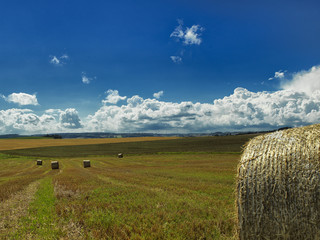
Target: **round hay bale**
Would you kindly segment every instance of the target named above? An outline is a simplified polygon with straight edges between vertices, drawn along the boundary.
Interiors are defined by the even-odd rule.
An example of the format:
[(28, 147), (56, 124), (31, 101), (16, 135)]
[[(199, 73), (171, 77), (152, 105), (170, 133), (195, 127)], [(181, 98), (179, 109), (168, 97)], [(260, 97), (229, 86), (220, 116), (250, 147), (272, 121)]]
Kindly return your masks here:
[(123, 158), (123, 153), (119, 153), (118, 156), (118, 158)]
[(42, 160), (37, 160), (37, 165), (42, 165)]
[(320, 124), (310, 126), (279, 131), (259, 136), (251, 140), (245, 148), (238, 166), (236, 199), (238, 219), (238, 233), (239, 239), (245, 240), (274, 239), (313, 239), (320, 239)]
[(57, 161), (51, 161), (51, 168), (54, 169), (59, 169), (59, 162)]
[(91, 160), (83, 160), (83, 164), (84, 168), (90, 167), (91, 166), (90, 161)]

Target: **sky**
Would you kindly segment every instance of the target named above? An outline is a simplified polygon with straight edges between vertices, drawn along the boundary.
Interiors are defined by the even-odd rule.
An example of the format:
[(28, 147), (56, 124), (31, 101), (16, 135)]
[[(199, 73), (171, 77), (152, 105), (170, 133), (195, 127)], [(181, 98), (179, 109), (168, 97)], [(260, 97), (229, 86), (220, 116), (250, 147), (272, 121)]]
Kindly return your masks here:
[(119, 0), (115, 1), (103, 0), (54, 0), (27, 0), (0, 1), (0, 134), (32, 134), (68, 132), (141, 132), (164, 133), (208, 133), (220, 131), (252, 131), (301, 126), (320, 122), (320, 2), (308, 0), (303, 1), (291, 0), (266, 1), (236, 0), (153, 0)]

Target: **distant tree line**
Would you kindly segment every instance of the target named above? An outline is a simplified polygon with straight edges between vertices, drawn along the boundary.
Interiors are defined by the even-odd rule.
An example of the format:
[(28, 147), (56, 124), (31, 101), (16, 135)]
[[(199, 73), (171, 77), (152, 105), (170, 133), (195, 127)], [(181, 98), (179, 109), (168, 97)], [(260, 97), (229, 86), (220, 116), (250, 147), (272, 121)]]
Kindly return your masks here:
[(58, 134), (46, 134), (44, 137), (56, 139), (62, 139), (62, 136)]

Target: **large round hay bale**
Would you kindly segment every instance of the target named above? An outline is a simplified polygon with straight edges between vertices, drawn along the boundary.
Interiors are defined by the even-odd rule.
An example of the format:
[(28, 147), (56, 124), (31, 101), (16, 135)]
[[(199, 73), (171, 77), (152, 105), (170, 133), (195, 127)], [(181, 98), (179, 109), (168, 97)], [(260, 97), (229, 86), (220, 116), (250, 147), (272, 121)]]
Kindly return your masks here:
[(247, 145), (243, 153), (238, 167), (237, 184), (237, 194), (236, 198), (238, 217), (238, 230), (239, 238), (243, 240), (276, 239), (298, 239), (309, 240), (320, 239), (320, 169), (319, 165), (320, 159), (320, 124), (305, 127), (290, 129), (259, 136), (251, 140)]
[(54, 169), (59, 169), (59, 162), (57, 161), (51, 161), (51, 168)]
[(42, 165), (42, 160), (37, 160), (37, 165)]
[(118, 158), (123, 158), (123, 153), (118, 153)]

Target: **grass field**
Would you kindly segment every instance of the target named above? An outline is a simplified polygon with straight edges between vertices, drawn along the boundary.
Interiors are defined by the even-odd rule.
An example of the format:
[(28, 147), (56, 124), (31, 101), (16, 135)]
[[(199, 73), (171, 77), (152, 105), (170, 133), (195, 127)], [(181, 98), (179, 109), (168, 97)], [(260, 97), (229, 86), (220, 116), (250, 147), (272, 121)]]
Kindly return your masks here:
[[(155, 141), (99, 144), (76, 146), (61, 146), (1, 151), (0, 186), (0, 239), (234, 239), (236, 225), (234, 202), (235, 176), (242, 145), (255, 135), (244, 135), (242, 136), (186, 138)], [(61, 167), (57, 170), (50, 170), (50, 160), (58, 160)], [(82, 163), (83, 159), (90, 159), (92, 167), (83, 169)], [(36, 166), (36, 160), (40, 155), (44, 166)], [(117, 158), (117, 152), (124, 152), (124, 158)], [(30, 141), (23, 138), (21, 141)]]

